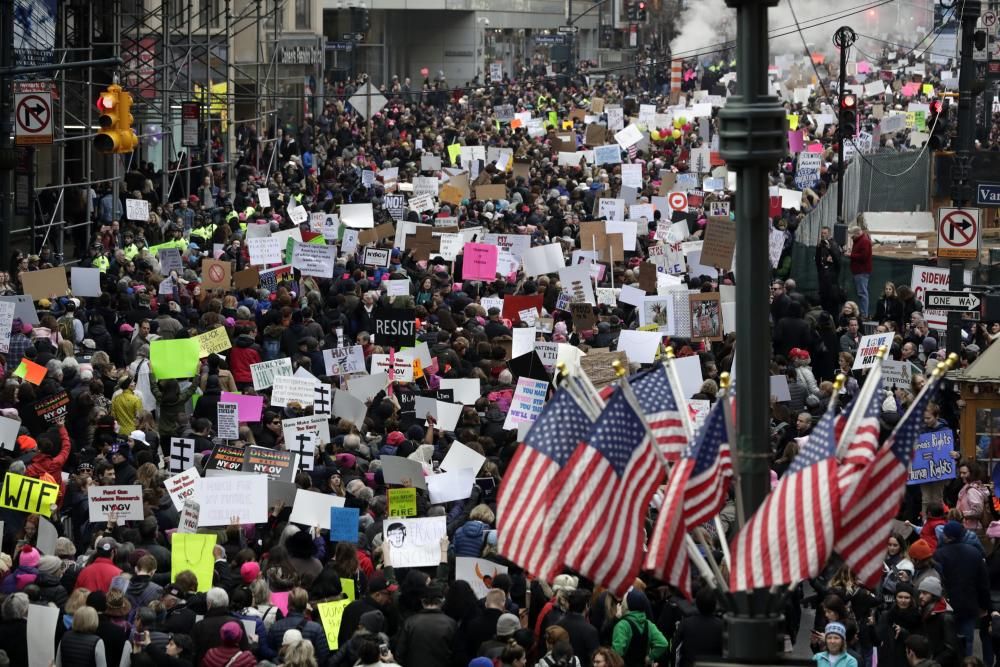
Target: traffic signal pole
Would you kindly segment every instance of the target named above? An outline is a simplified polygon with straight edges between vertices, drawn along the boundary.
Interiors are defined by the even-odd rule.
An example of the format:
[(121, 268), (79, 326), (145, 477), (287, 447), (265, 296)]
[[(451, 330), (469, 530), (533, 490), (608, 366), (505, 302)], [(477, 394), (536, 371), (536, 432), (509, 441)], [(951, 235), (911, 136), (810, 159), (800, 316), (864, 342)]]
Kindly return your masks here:
[[(974, 158), (975, 119), (976, 69), (974, 58), (974, 45), (976, 24), (981, 12), (981, 0), (963, 0), (961, 7), (961, 33), (958, 114), (958, 130), (952, 169), (951, 197), (954, 207), (968, 207), (974, 200), (972, 189), (972, 170)], [(961, 349), (962, 314), (958, 312), (948, 312), (946, 346), (947, 353), (959, 353)], [(949, 290), (962, 291), (965, 287), (964, 279), (965, 261), (951, 259), (949, 267)]]
[[(843, 177), (846, 170), (844, 162), (844, 146), (846, 138), (843, 131), (843, 124), (838, 122), (838, 173), (837, 196), (837, 220), (834, 231), (834, 239), (840, 246), (846, 246), (847, 228), (844, 212), (844, 190)], [(847, 51), (857, 38), (855, 33), (850, 27), (844, 26), (837, 30), (834, 36), (834, 44), (840, 49), (838, 97), (838, 109), (842, 111), (842, 102), (846, 85)]]

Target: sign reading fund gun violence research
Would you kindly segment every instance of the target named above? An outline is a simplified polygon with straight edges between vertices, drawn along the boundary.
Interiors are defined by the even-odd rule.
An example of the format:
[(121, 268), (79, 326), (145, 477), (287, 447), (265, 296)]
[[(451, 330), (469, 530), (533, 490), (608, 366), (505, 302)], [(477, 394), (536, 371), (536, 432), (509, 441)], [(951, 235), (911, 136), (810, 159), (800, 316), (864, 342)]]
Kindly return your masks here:
[(397, 349), (405, 347), (411, 347), (415, 346), (416, 322), (415, 309), (382, 308), (375, 311), (375, 344), (385, 348), (391, 347)]
[(884, 333), (882, 334), (874, 334), (862, 337), (855, 358), (852, 370), (858, 370), (872, 367), (876, 362), (879, 349), (883, 346), (890, 346), (892, 339), (892, 333)]
[(88, 489), (89, 513), (89, 522), (98, 523), (108, 521), (112, 512), (121, 520), (142, 520), (144, 517), (142, 495), (142, 487), (138, 485), (105, 486), (104, 487), (92, 486)]
[(954, 448), (954, 433), (950, 428), (920, 435), (914, 450), (913, 458), (911, 462), (907, 485), (914, 485), (952, 479), (956, 477), (956, 462), (953, 458)]

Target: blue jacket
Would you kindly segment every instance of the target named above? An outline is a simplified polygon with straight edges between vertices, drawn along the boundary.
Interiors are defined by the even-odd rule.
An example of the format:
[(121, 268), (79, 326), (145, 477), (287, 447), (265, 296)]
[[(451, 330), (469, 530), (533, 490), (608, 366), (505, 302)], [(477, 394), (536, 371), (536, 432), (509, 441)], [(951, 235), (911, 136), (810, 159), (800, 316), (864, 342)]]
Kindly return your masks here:
[(456, 532), (453, 539), (454, 553), (456, 557), (480, 557), (483, 549), (486, 543), (487, 533), (490, 529), (489, 525), (480, 521), (473, 520), (467, 522), (460, 527)]
[(280, 647), (286, 630), (299, 629), (303, 638), (313, 644), (316, 654), (317, 663), (321, 665), (325, 664), (329, 655), (329, 650), (325, 632), (321, 624), (313, 621), (309, 621), (299, 612), (289, 611), (289, 615), (284, 618), (273, 623), (267, 636), (268, 647)]
[(941, 582), (945, 590), (947, 598), (952, 605), (956, 619), (977, 618), (980, 611), (987, 611), (991, 610), (989, 578), (984, 558), (975, 547), (964, 542), (947, 542), (939, 545), (934, 554), (934, 559), (941, 574)]
[(813, 660), (817, 663), (819, 667), (858, 667), (858, 663), (856, 659), (845, 651), (837, 656), (830, 656), (826, 650), (813, 655)]

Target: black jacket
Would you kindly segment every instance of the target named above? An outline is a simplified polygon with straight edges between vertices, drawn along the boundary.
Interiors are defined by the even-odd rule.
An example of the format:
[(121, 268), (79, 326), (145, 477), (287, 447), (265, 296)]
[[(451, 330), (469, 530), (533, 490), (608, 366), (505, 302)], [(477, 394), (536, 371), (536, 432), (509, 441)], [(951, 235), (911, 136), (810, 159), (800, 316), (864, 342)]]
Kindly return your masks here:
[[(195, 645), (196, 655), (196, 663), (200, 663), (202, 659), (209, 649), (222, 645), (220, 630), (225, 623), (232, 621), (240, 624), (240, 620), (225, 609), (209, 609), (204, 618), (195, 624), (191, 632), (191, 636)], [(245, 633), (241, 635), (240, 650), (249, 650), (250, 647)]]
[(600, 645), (599, 634), (596, 628), (580, 613), (566, 612), (558, 624), (567, 631), (575, 655), (579, 660), (582, 667), (586, 667), (590, 665), (593, 654)]
[(984, 560), (980, 551), (970, 544), (962, 542), (948, 542), (939, 544), (934, 554), (934, 559), (942, 576), (941, 581), (953, 607), (955, 618), (977, 618), (980, 611), (989, 611), (991, 605), (989, 597), (989, 578)]
[(372, 611), (381, 611), (385, 619), (385, 633), (391, 637), (395, 635), (400, 626), (400, 620), (397, 606), (380, 607), (369, 595), (350, 603), (344, 610), (338, 637), (338, 646), (344, 646), (357, 630), (359, 625), (361, 616), (365, 613)]
[(452, 667), (457, 630), (457, 622), (439, 609), (423, 609), (407, 619), (396, 639), (394, 655), (400, 664), (409, 667)]

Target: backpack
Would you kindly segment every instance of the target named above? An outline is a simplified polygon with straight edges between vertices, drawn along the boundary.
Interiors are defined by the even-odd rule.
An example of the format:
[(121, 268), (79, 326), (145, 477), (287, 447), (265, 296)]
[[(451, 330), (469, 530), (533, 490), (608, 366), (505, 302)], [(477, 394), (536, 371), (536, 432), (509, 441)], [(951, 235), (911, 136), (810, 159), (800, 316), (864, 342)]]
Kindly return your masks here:
[(66, 315), (58, 319), (57, 326), (58, 331), (62, 338), (75, 344), (74, 316)]
[(620, 622), (625, 622), (630, 625), (632, 632), (632, 636), (628, 647), (623, 656), (624, 667), (645, 667), (647, 658), (649, 651), (649, 636), (648, 627), (645, 622), (641, 628), (631, 619), (627, 616), (622, 618)]

